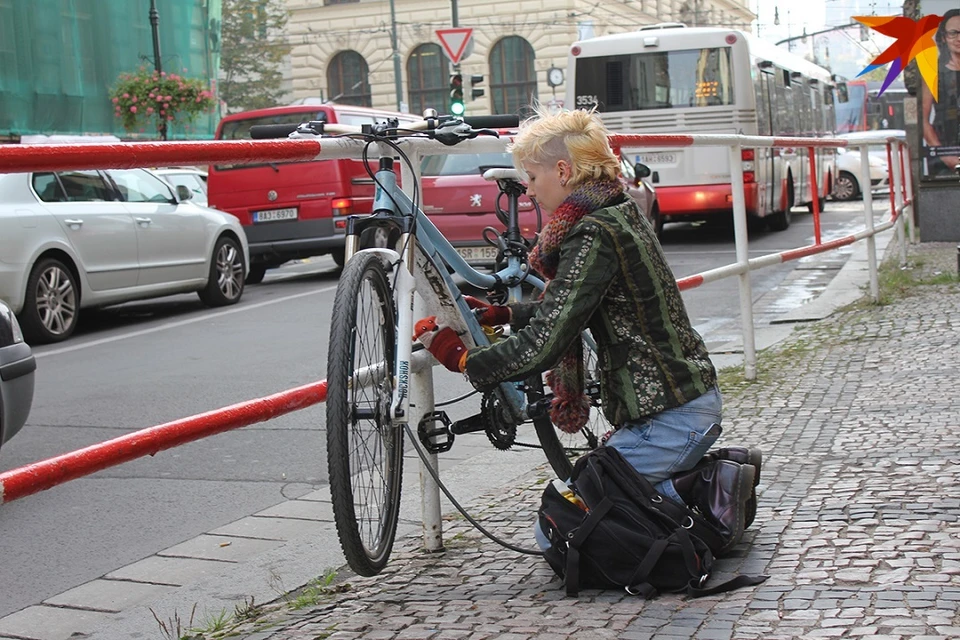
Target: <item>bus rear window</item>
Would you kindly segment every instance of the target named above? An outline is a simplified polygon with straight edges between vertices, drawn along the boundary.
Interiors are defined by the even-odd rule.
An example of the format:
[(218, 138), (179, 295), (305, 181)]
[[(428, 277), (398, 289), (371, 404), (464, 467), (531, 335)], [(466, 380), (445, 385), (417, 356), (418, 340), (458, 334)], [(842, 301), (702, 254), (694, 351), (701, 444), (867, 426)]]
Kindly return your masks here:
[(223, 122), (219, 135), (219, 139), (230, 140), (250, 139), (250, 130), (252, 126), (282, 124), (298, 124), (310, 121), (327, 121), (326, 112), (297, 112), (280, 114), (255, 118), (231, 120)]
[(661, 52), (580, 58), (576, 60), (576, 108), (589, 108), (596, 105), (599, 112), (610, 112), (733, 105), (734, 101), (730, 47), (723, 47)]

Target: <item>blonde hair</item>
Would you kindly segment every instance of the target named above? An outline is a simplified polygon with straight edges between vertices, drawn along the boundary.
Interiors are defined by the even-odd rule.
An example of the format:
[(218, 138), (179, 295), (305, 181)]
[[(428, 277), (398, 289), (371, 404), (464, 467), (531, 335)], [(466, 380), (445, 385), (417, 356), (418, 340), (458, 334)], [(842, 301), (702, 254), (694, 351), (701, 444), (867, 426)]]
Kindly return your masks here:
[(561, 160), (569, 161), (572, 171), (570, 182), (571, 186), (576, 186), (585, 181), (598, 180), (615, 181), (620, 173), (620, 162), (609, 145), (608, 132), (595, 110), (586, 111), (582, 110), (567, 111), (551, 114), (541, 104), (535, 108), (535, 115), (521, 123), (518, 134), (508, 149), (512, 153), (515, 166), (522, 170), (522, 164), (552, 165)]

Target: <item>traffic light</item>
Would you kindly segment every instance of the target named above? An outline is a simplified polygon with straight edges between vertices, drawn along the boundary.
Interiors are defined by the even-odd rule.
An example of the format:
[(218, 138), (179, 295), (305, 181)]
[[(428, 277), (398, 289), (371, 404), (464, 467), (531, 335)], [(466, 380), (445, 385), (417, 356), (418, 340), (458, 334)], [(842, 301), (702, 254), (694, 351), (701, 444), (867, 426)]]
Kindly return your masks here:
[(484, 89), (476, 87), (482, 83), (485, 76), (478, 74), (473, 74), (470, 76), (471, 86), (471, 100), (474, 100), (483, 96), (484, 94)]
[(452, 115), (459, 116), (463, 115), (465, 111), (464, 103), (463, 82), (462, 74), (457, 73), (450, 76), (450, 112)]

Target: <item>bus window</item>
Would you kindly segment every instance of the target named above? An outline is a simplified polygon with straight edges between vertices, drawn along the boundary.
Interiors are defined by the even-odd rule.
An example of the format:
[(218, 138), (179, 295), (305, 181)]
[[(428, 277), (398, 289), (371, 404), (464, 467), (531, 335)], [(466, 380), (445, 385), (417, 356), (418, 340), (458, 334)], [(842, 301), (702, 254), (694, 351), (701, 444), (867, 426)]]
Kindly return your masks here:
[(599, 111), (606, 112), (734, 105), (733, 79), (729, 47), (715, 48), (590, 57), (577, 60), (575, 102), (576, 108), (588, 108), (596, 104)]

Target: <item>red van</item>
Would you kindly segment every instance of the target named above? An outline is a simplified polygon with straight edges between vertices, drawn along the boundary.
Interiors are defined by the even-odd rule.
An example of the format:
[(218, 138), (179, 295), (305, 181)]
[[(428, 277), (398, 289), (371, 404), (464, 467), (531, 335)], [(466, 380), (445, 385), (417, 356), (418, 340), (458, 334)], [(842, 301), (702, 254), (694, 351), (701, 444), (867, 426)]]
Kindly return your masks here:
[[(344, 254), (344, 233), (334, 225), (334, 216), (371, 213), (374, 187), (361, 160), (342, 159), (306, 162), (247, 165), (211, 166), (208, 175), (208, 199), (211, 207), (226, 211), (238, 217), (246, 233), (250, 250), (250, 269), (246, 282), (252, 284), (261, 282), (266, 270), (293, 259), (329, 254), (342, 267)], [(351, 125), (371, 124), (392, 117), (409, 122), (420, 119), (413, 115), (354, 106), (333, 104), (306, 99), (299, 104), (262, 109), (227, 115), (218, 125), (215, 138), (227, 140), (250, 139), (250, 126), (270, 124), (296, 124), (308, 121), (321, 121)]]

